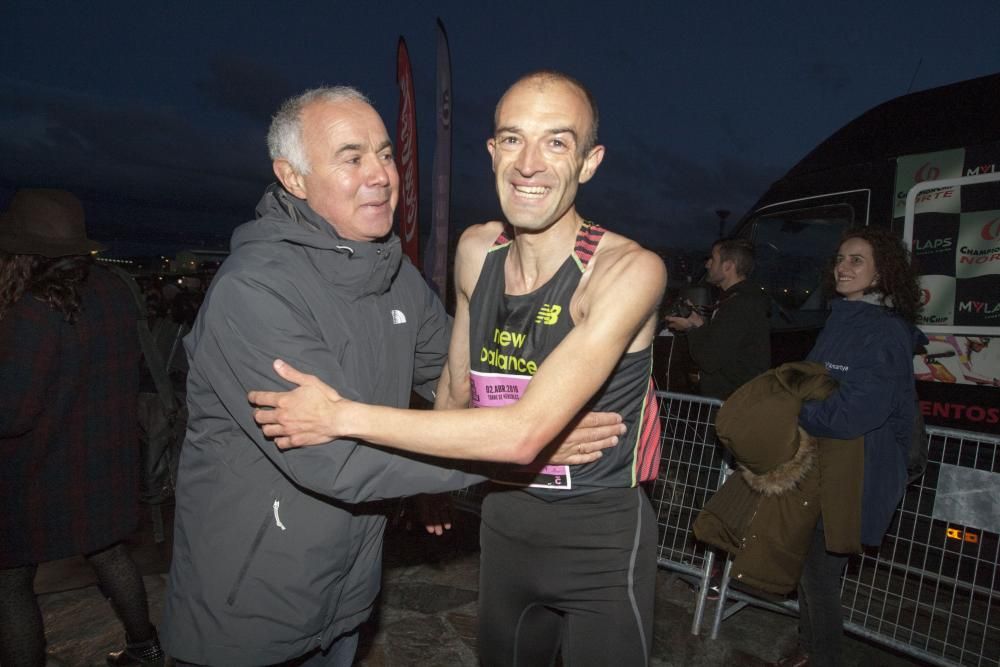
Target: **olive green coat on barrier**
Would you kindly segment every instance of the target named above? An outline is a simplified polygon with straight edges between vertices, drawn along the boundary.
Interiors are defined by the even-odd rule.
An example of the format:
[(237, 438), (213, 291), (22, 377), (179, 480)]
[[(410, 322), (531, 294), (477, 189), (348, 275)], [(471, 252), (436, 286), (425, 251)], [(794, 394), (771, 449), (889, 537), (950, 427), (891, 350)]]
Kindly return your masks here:
[(786, 594), (795, 590), (817, 521), (822, 517), (828, 551), (840, 553), (860, 553), (861, 497), (864, 459), (863, 438), (844, 440), (812, 437), (798, 426), (798, 414), (803, 401), (824, 399), (838, 386), (819, 363), (797, 361), (768, 371), (739, 388), (720, 409), (716, 421), (718, 438), (738, 462), (739, 474), (732, 474), (721, 489), (710, 499), (693, 526), (697, 538), (734, 556), (732, 576), (737, 581), (771, 593)]

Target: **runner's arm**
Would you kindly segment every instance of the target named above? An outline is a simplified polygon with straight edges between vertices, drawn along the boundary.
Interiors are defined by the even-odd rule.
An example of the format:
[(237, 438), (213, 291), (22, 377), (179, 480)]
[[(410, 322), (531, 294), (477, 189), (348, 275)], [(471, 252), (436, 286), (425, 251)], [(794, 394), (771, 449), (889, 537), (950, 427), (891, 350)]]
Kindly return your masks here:
[(638, 248), (595, 268), (589, 282), (587, 304), (580, 321), (541, 366), (519, 402), (487, 410), (407, 411), (340, 400), (331, 389), (312, 388), (304, 395), (312, 402), (308, 410), (297, 404), (296, 423), (284, 421), (283, 407), (293, 393), (280, 397), (254, 391), (251, 400), (260, 405), (274, 405), (275, 410), (257, 412), (266, 435), (275, 437), (279, 446), (295, 446), (304, 441), (285, 435), (289, 426), (294, 433), (312, 429), (325, 431), (327, 435), (349, 436), (407, 451), (451, 458), (529, 463), (563, 430), (605, 382), (624, 353), (634, 344), (641, 330), (645, 339), (651, 337), (655, 314), (667, 277), (658, 256)]

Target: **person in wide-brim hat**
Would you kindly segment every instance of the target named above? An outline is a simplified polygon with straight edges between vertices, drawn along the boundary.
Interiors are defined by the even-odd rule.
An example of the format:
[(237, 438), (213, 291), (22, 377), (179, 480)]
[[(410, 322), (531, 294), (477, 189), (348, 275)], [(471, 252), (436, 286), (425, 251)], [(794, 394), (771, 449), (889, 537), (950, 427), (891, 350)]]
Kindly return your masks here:
[(104, 250), (104, 245), (87, 238), (83, 205), (76, 196), (64, 190), (34, 188), (17, 190), (6, 212), (0, 215), (0, 250), (12, 254), (33, 254), (52, 258), (75, 255), (85, 255)]
[(107, 655), (108, 665), (163, 665), (165, 657), (149, 615), (148, 598), (140, 571), (125, 545), (138, 524), (140, 456), (138, 408), (140, 354), (137, 305), (123, 276), (97, 263), (93, 253), (103, 246), (87, 238), (82, 204), (74, 195), (61, 190), (27, 189), (16, 192), (7, 211), (0, 218), (0, 400), (5, 415), (0, 419), (0, 451), (3, 455), (0, 485), (0, 599), (0, 665), (46, 665), (44, 621), (33, 584), (40, 564), (81, 555), (91, 566), (125, 631), (124, 647)]

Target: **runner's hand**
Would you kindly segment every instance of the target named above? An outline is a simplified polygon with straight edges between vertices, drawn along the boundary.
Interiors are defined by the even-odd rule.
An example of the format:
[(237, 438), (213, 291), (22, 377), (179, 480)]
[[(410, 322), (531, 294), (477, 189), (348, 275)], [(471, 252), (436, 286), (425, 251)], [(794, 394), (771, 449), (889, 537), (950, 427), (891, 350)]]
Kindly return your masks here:
[(340, 413), (350, 402), (340, 396), (338, 392), (315, 376), (301, 372), (285, 362), (276, 359), (274, 369), (280, 377), (299, 386), (295, 390), (284, 392), (252, 391), (248, 394), (249, 402), (257, 407), (253, 416), (265, 435), (274, 439), (275, 444), (282, 449), (324, 444), (344, 434), (338, 429)]

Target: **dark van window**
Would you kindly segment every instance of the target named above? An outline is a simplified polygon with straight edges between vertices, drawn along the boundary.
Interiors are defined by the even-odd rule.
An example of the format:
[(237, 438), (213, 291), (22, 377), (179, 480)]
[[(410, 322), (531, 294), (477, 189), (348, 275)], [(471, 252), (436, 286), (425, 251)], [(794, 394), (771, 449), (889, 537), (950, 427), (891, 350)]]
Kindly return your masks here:
[(792, 324), (794, 311), (825, 311), (826, 299), (820, 292), (822, 274), (828, 269), (830, 259), (835, 252), (842, 232), (856, 219), (853, 207), (846, 203), (817, 207), (793, 209), (759, 215), (752, 223), (756, 258), (755, 278), (766, 290), (780, 307), (775, 314), (775, 325)]

